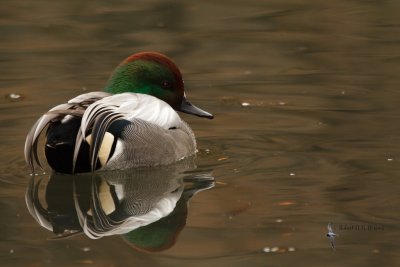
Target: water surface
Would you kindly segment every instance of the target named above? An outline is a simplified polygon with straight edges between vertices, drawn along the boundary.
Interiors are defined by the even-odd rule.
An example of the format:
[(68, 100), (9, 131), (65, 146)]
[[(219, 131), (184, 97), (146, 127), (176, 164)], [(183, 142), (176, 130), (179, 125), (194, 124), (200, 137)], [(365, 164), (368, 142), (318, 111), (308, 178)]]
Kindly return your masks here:
[[(221, 1), (217, 3), (192, 1), (123, 1), (119, 2), (101, 1), (94, 3), (75, 1), (56, 2), (45, 1), (2, 1), (0, 25), (0, 87), (1, 173), (0, 266), (288, 266), (294, 264), (312, 266), (393, 266), (399, 261), (399, 185), (400, 135), (399, 84), (400, 5), (398, 1), (340, 1), (315, 3), (311, 1)], [(84, 92), (102, 89), (113, 68), (125, 57), (137, 51), (160, 51), (170, 56), (181, 67), (188, 95), (192, 102), (216, 115), (212, 121), (186, 115), (181, 116), (192, 126), (197, 138), (199, 151), (193, 173), (211, 173), (215, 180), (215, 188), (200, 193), (190, 199), (186, 224), (172, 248), (156, 253), (139, 252), (119, 235), (93, 240), (83, 234), (60, 240), (50, 240), (54, 235), (36, 223), (25, 205), (25, 192), (31, 179), (23, 158), (23, 146), (26, 134), (36, 119), (51, 107)], [(337, 234), (336, 251), (332, 249), (325, 235), (329, 221)]]

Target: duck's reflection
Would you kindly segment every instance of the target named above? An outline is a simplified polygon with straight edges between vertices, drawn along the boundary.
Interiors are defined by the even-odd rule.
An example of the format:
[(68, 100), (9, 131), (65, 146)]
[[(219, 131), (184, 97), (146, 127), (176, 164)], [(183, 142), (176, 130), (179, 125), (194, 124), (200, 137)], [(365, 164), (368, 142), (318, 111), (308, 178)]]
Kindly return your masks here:
[(29, 212), (40, 225), (56, 234), (56, 238), (63, 238), (82, 232), (91, 238), (98, 238), (106, 236), (120, 234), (135, 248), (148, 251), (157, 251), (169, 248), (173, 245), (177, 236), (185, 225), (187, 214), (187, 202), (193, 195), (200, 191), (212, 188), (214, 184), (214, 178), (208, 174), (185, 174), (172, 167), (168, 168), (136, 169), (129, 171), (104, 172), (82, 175), (53, 174), (48, 177), (32, 177), (26, 192), (26, 201)]

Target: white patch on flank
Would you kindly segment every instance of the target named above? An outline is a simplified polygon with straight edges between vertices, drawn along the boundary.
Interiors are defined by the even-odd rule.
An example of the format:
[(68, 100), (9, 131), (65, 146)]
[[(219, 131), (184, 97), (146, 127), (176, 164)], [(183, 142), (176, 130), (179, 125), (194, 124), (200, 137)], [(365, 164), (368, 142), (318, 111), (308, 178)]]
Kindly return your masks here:
[(85, 138), (86, 142), (90, 145), (92, 145), (92, 135), (91, 134), (89, 135)]
[(102, 166), (103, 166), (106, 164), (111, 152), (112, 145), (115, 137), (110, 133), (109, 132), (105, 132), (104, 138), (99, 150), (98, 157)]
[[(111, 133), (107, 132), (105, 132), (105, 136), (104, 134), (103, 140), (98, 153), (98, 159), (99, 159), (102, 166), (105, 166), (110, 155), (111, 150), (115, 137)], [(91, 134), (86, 137), (86, 140), (89, 145), (92, 145), (92, 136)]]

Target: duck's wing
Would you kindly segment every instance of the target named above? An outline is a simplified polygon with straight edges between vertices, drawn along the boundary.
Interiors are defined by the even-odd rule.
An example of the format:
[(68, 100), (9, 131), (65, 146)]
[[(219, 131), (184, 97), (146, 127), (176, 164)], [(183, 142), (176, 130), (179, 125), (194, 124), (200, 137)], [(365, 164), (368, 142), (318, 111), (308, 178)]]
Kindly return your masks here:
[(88, 127), (92, 126), (94, 121), (97, 116), (107, 110), (122, 114), (124, 118), (130, 121), (134, 119), (140, 119), (159, 126), (165, 129), (168, 129), (181, 122), (181, 119), (174, 109), (165, 102), (155, 97), (148, 95), (136, 93), (122, 93), (103, 98), (87, 108), (85, 114), (82, 119), (82, 132), (84, 135), (87, 131)]
[(100, 91), (93, 91), (95, 92), (91, 92), (79, 95), (74, 98), (71, 99), (67, 102), (70, 104), (76, 104), (86, 106), (91, 104), (94, 102), (109, 96), (112, 94), (106, 92)]
[[(81, 140), (85, 139), (90, 145), (90, 153), (91, 169), (95, 170), (98, 158), (103, 166), (110, 157), (111, 145), (115, 142), (113, 134), (107, 133), (111, 137), (111, 141), (107, 141), (108, 144), (104, 145), (103, 141), (110, 126), (116, 121), (121, 120), (123, 126), (120, 130), (130, 129), (131, 144), (138, 144), (142, 139), (146, 139), (147, 146), (159, 147), (160, 138), (149, 138), (149, 136), (154, 136), (154, 133), (159, 133), (167, 131), (170, 129), (175, 129), (183, 125), (188, 128), (186, 124), (182, 121), (177, 113), (166, 103), (154, 97), (147, 95), (131, 93), (124, 93), (104, 98), (94, 103), (88, 107), (83, 116), (81, 124)], [(101, 150), (107, 150), (106, 159), (99, 157)], [(79, 151), (80, 141), (77, 139), (75, 151)], [(73, 166), (78, 158), (74, 155)], [(162, 142), (168, 142), (163, 139)]]
[[(123, 114), (116, 113), (111, 110), (104, 109), (96, 118), (93, 124), (92, 130), (90, 136), (90, 150), (89, 155), (91, 166), (92, 171), (95, 170), (101, 147), (103, 145), (103, 141), (107, 130), (112, 123), (119, 119), (123, 118)], [(74, 157), (73, 161), (73, 165), (75, 166), (77, 158)], [(111, 143), (109, 146), (111, 150)], [(77, 142), (79, 141), (77, 138)]]
[(93, 103), (111, 94), (103, 92), (90, 92), (92, 93), (83, 94), (76, 97), (68, 101), (67, 103), (59, 105), (51, 109), (46, 113), (40, 117), (32, 127), (27, 136), (24, 149), (25, 159), (31, 170), (34, 174), (34, 166), (35, 162), (41, 169), (42, 167), (38, 156), (37, 147), (39, 138), (46, 126), (53, 122), (60, 121), (68, 115), (73, 116), (82, 117), (87, 107)]
[(29, 132), (26, 139), (25, 144), (24, 152), (25, 156), (25, 160), (31, 168), (32, 173), (34, 173), (34, 161), (42, 168), (38, 155), (37, 150), (37, 146), (39, 137), (43, 130), (50, 122), (59, 120), (66, 115), (64, 114), (73, 106), (70, 104), (62, 104), (55, 107), (45, 114), (40, 117), (33, 126)]

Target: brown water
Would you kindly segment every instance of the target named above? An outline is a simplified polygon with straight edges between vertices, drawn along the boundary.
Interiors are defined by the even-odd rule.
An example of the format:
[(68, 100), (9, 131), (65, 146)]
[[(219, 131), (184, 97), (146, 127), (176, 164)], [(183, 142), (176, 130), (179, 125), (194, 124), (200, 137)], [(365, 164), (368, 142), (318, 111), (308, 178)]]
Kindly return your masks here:
[[(324, 266), (394, 266), (400, 262), (399, 194), (400, 128), (399, 68), (400, 60), (400, 1), (394, 1), (282, 1), (218, 1), (218, 5), (207, 1), (122, 1), (118, 2), (104, 1), (14, 1), (1, 1), (0, 16), (0, 81), (1, 173), (0, 266)], [(26, 134), (35, 120), (51, 107), (84, 92), (101, 89), (112, 70), (121, 60), (132, 53), (151, 49), (166, 53), (181, 67), (191, 101), (216, 115), (213, 121), (182, 115), (195, 131), (199, 148), (196, 173), (209, 172), (216, 178), (215, 187), (190, 198), (186, 225), (171, 248), (157, 253), (146, 253), (136, 250), (119, 235), (93, 240), (81, 235), (59, 240), (50, 240), (54, 235), (37, 224), (29, 213), (25, 203), (25, 192), (30, 180), (29, 171), (23, 159), (23, 145)], [(329, 221), (337, 234), (336, 251), (332, 249), (325, 235)], [(21, 94), (21, 98), (11, 99), (10, 93)]]

